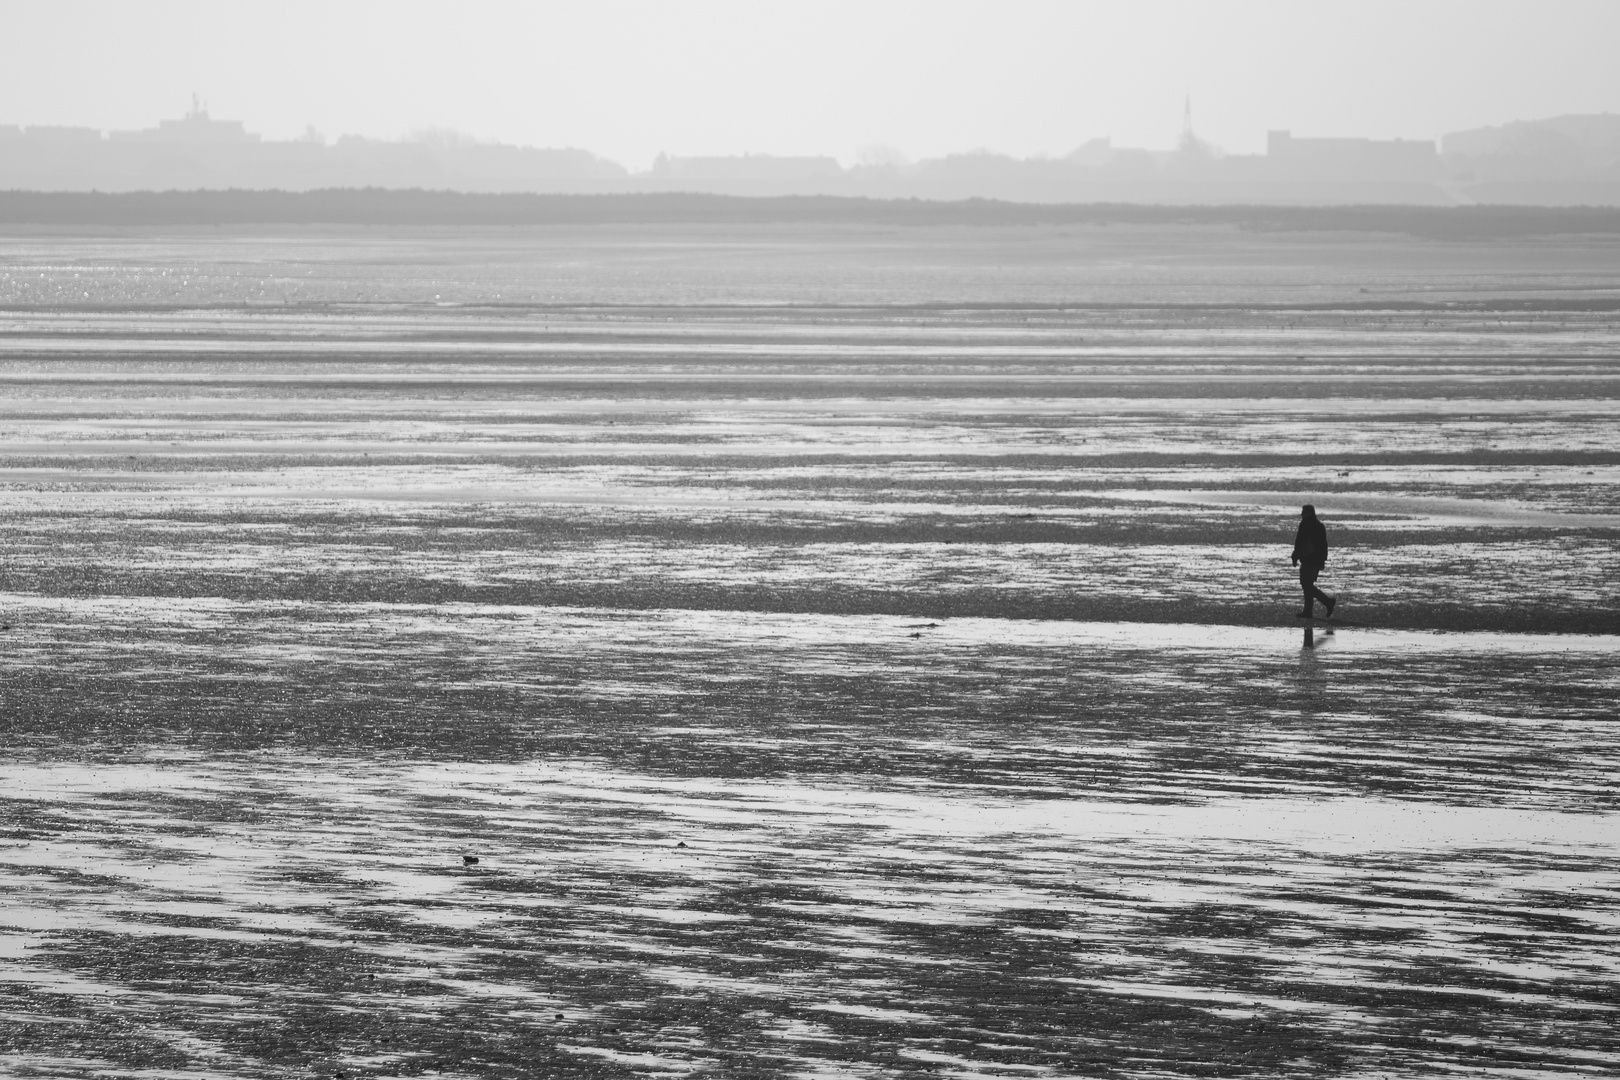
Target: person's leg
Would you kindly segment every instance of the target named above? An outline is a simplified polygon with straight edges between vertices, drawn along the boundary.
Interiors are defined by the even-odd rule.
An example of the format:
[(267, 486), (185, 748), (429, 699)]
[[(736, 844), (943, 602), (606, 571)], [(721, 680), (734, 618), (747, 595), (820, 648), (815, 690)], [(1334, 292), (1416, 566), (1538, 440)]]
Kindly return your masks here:
[(1335, 601), (1327, 594), (1317, 587), (1315, 583), (1321, 571), (1322, 567), (1310, 567), (1308, 576), (1302, 566), (1301, 579), (1302, 586), (1305, 596), (1304, 605), (1307, 612), (1313, 612), (1312, 600), (1320, 601), (1330, 614)]

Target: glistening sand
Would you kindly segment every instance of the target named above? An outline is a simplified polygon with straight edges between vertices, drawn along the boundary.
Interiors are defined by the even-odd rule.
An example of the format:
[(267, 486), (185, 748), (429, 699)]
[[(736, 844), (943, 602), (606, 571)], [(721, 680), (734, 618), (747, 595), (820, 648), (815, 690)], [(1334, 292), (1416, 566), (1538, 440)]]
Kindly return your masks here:
[[(1620, 691), (1620, 245), (1584, 239), (1471, 243), (1154, 230), (561, 230), (10, 236), (0, 248), (0, 399), (5, 677), (0, 693), (0, 1073), (51, 1077), (567, 1076), (1599, 1076), (1619, 1069), (1620, 808), (1614, 703)], [(1301, 501), (1320, 505), (1336, 545), (1325, 583), (1345, 597), (1342, 629), (1300, 628), (1287, 550)]]

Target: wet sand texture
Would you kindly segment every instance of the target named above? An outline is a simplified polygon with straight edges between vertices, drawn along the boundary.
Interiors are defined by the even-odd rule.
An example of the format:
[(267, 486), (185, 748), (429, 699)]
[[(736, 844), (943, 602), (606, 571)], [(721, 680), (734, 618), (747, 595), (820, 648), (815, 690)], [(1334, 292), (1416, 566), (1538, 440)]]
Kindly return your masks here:
[[(1596, 1076), (1620, 1070), (1620, 794), (1615, 702), (1620, 691), (1620, 244), (1587, 238), (1469, 244), (1165, 229), (740, 230), (281, 231), (0, 237), (0, 578), (0, 1075), (40, 1077), (627, 1076)], [(1343, 597), (1342, 626), (1300, 627), (1287, 545), (1302, 501), (1317, 504), (1336, 544), (1323, 584)]]

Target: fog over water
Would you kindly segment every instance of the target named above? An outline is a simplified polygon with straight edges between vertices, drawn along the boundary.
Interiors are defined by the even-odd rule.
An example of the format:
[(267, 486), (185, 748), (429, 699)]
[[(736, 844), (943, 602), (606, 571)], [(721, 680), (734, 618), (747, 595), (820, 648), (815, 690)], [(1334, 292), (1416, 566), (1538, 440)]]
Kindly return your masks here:
[[(1599, 236), (1443, 241), (1383, 233), (1255, 232), (1215, 226), (601, 226), (588, 228), (16, 229), (0, 240), (0, 632), (0, 1073), (39, 1077), (630, 1076), (1564, 1076), (1616, 1070), (1620, 820), (1614, 702), (1620, 690), (1620, 242)], [(1302, 625), (1290, 549), (1302, 502), (1314, 502), (1334, 544), (1322, 583), (1341, 600), (1333, 624)]]

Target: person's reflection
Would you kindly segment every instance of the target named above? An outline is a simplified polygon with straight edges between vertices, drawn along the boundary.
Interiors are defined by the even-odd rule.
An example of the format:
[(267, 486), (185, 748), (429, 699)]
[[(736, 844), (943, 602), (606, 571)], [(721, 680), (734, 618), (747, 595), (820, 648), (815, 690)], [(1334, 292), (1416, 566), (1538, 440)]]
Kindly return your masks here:
[(1327, 693), (1326, 660), (1321, 652), (1321, 648), (1332, 641), (1332, 631), (1308, 626), (1303, 630), (1303, 646), (1300, 652), (1295, 684), (1296, 698), (1301, 720), (1313, 721), (1325, 708)]
[(1317, 628), (1308, 624), (1303, 629), (1303, 648), (1309, 650), (1330, 643), (1334, 636), (1334, 628), (1330, 626), (1320, 628), (1320, 637), (1317, 636)]

